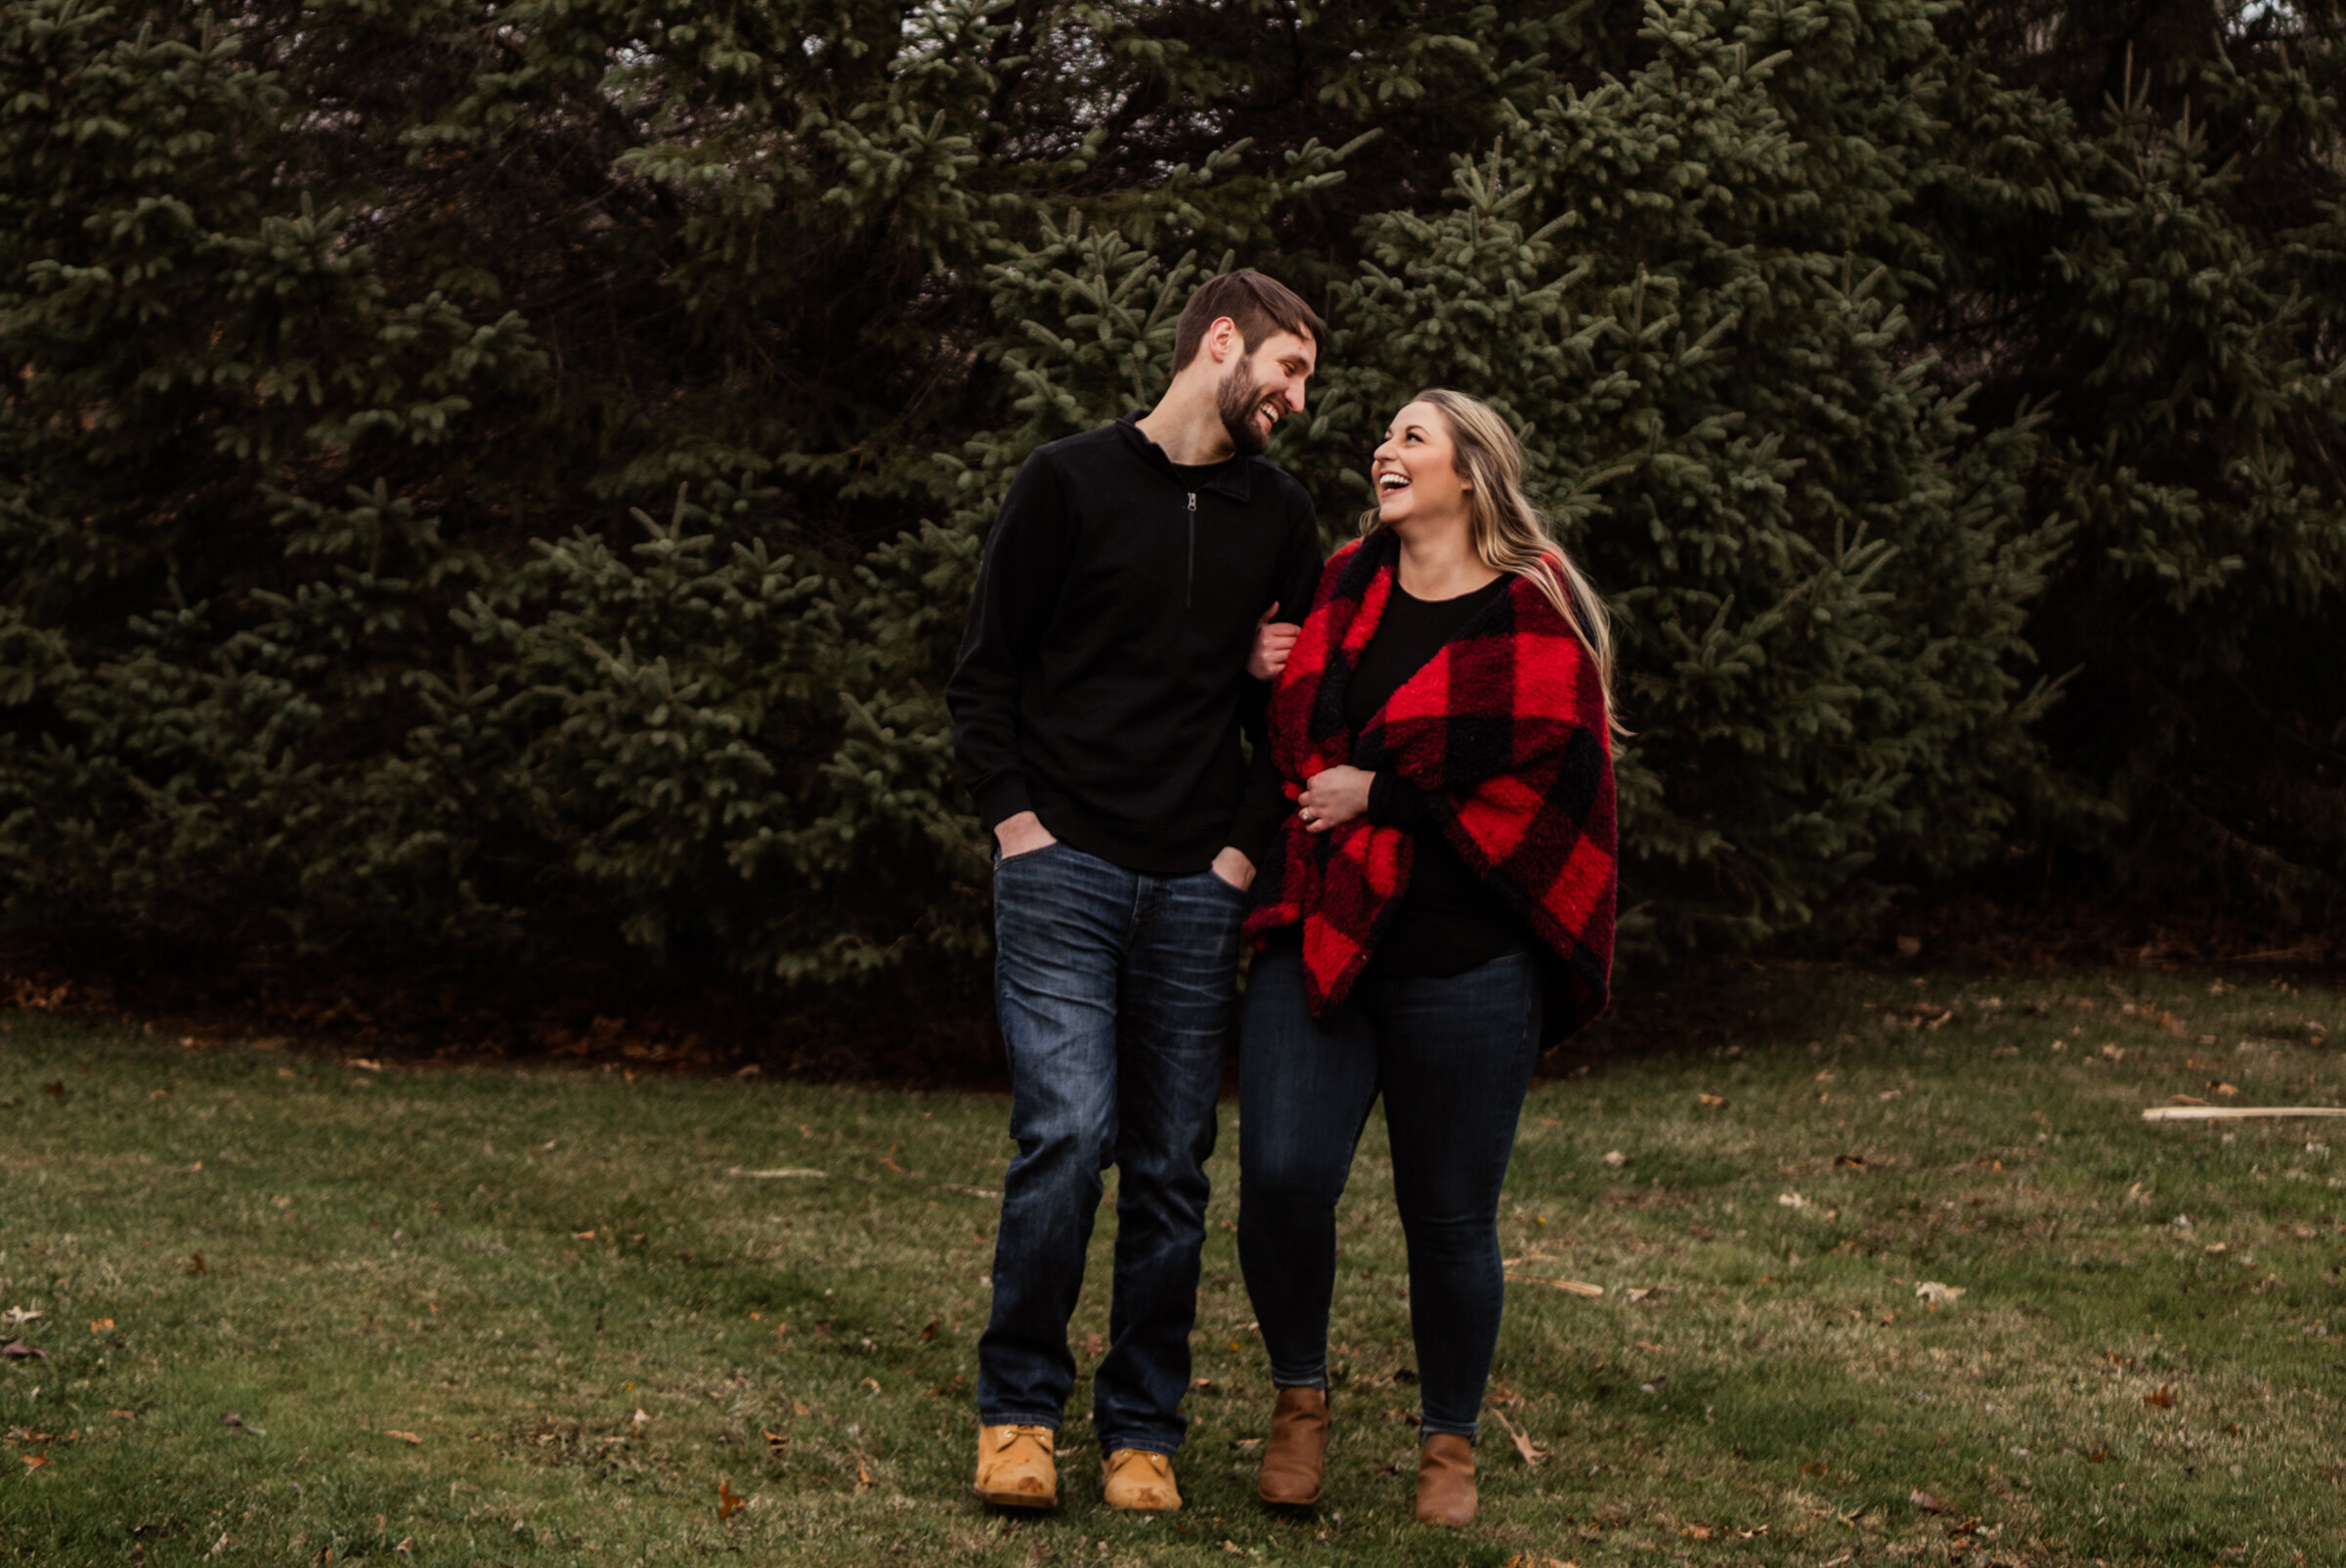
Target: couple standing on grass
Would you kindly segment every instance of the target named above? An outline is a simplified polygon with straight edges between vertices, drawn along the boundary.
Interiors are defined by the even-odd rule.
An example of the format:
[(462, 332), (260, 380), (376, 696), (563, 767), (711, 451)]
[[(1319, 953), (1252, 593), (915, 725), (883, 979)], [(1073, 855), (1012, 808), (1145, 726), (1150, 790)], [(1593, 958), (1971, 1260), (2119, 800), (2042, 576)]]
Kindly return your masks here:
[(1038, 449), (1019, 470), (988, 544), (949, 696), (963, 774), (995, 840), (996, 998), (1015, 1087), (990, 1323), (979, 1344), (978, 1495), (998, 1505), (1051, 1507), (1059, 1495), (1053, 1445), (1077, 1371), (1066, 1339), (1107, 1165), (1119, 1167), (1109, 1347), (1092, 1381), (1106, 1503), (1120, 1509), (1173, 1510), (1212, 1145), (1241, 932), (1257, 945), (1240, 1036), (1240, 1261), (1278, 1389), (1258, 1490), (1271, 1504), (1316, 1503), (1330, 1421), (1325, 1369), (1338, 1198), (1371, 1103), (1385, 1100), (1422, 1397), (1418, 1519), (1462, 1525), (1475, 1513), (1473, 1440), (1502, 1314), (1498, 1200), (1536, 1055), (1605, 1005), (1614, 923), (1614, 827), (1606, 612), (1524, 493), (1516, 439), (1490, 407), (1455, 392), (1428, 391), (1401, 408), (1369, 461), (1376, 501), (1354, 542), (1322, 566), (1314, 506), (1300, 485), (1261, 457), (1281, 417), (1302, 411), (1324, 327), (1299, 297), (1269, 278), (1242, 270), (1202, 284), (1178, 320), (1172, 383), (1153, 411)]

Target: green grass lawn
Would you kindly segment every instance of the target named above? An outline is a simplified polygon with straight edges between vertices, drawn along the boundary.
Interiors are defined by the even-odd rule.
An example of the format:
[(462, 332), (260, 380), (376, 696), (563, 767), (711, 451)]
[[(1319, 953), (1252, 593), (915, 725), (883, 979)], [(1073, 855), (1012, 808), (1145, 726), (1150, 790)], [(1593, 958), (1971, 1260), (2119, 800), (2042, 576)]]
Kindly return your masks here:
[[(1375, 1120), (1344, 1210), (1331, 1476), (1317, 1514), (1273, 1518), (1252, 1503), (1252, 1464), (1272, 1398), (1235, 1260), (1236, 1137), (1225, 1127), (1200, 1308), (1183, 1515), (1149, 1522), (1105, 1512), (1079, 1386), (1056, 1516), (996, 1517), (970, 1500), (973, 1375), (1006, 1141), (1004, 1101), (561, 1068), (374, 1069), (267, 1042), (205, 1047), (32, 1013), (0, 1013), (0, 1330), (46, 1353), (0, 1363), (0, 1559), (34, 1563), (576, 1563), (730, 1556), (752, 1563), (2333, 1563), (2345, 1561), (2346, 1317), (2338, 1292), (2346, 1127), (2313, 1121), (2149, 1126), (2138, 1111), (2182, 1093), (2220, 1104), (2338, 1104), (2346, 1079), (2324, 1035), (2346, 1022), (2337, 992), (2144, 973), (1909, 976), (1766, 971), (1711, 1009), (1744, 1021), (1716, 1048), (1614, 1057), (1532, 1095), (1503, 1208), (1510, 1297), (1481, 1455), (1483, 1519), (1449, 1536), (1411, 1523), (1414, 1392), (1401, 1246)], [(1106, 1333), (1106, 1223), (1073, 1336), (1088, 1369)]]

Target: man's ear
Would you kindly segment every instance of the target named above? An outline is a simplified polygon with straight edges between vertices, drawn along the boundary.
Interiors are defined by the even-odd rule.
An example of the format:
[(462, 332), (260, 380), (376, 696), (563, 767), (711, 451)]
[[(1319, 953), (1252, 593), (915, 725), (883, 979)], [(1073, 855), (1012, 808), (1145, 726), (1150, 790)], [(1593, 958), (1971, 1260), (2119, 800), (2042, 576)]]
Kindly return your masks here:
[(1203, 345), (1214, 364), (1219, 365), (1226, 363), (1233, 354), (1242, 356), (1246, 349), (1235, 319), (1223, 316), (1210, 324), (1203, 337)]

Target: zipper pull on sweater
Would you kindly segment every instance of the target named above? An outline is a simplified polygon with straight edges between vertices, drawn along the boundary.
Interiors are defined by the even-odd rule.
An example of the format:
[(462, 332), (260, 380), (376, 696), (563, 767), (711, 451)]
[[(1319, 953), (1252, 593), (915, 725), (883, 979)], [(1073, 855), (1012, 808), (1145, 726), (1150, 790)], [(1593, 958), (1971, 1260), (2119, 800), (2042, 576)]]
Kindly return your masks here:
[(1191, 491), (1187, 496), (1188, 529), (1188, 571), (1185, 586), (1185, 609), (1194, 609), (1194, 597), (1195, 567), (1195, 537), (1197, 502), (1196, 493)]

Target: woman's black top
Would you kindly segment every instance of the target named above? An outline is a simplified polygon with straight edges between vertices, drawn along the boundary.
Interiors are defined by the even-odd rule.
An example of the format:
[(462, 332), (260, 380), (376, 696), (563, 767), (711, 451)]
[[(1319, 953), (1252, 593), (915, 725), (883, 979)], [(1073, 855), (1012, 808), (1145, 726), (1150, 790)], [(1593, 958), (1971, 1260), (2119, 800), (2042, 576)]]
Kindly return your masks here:
[[(1367, 812), (1372, 822), (1409, 831), (1415, 841), (1411, 882), (1379, 941), (1371, 964), (1387, 976), (1424, 978), (1455, 976), (1526, 945), (1531, 936), (1517, 916), (1487, 890), (1445, 839), (1427, 805), (1427, 795), (1387, 769), (1375, 772)], [(1482, 608), (1508, 588), (1512, 575), (1502, 575), (1482, 588), (1445, 600), (1418, 600), (1402, 589), (1397, 579), (1378, 625), (1350, 677), (1345, 694), (1344, 721), (1356, 735), (1401, 685), (1413, 675)]]

